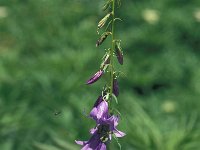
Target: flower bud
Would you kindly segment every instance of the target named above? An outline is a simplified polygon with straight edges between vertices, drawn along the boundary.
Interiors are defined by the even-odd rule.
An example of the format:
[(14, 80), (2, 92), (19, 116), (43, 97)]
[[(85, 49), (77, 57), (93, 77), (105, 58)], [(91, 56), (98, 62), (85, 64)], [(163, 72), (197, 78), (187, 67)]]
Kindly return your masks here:
[(100, 79), (103, 74), (103, 71), (101, 70), (99, 70), (96, 74), (91, 77), (87, 82), (87, 84), (91, 84), (95, 82)]
[(109, 34), (110, 36), (111, 32), (106, 32), (104, 33), (103, 33), (101, 37), (99, 39), (96, 44), (96, 48), (97, 47), (103, 43), (104, 41), (108, 36)]
[(119, 94), (119, 87), (117, 79), (114, 79), (113, 82), (113, 94), (117, 97)]

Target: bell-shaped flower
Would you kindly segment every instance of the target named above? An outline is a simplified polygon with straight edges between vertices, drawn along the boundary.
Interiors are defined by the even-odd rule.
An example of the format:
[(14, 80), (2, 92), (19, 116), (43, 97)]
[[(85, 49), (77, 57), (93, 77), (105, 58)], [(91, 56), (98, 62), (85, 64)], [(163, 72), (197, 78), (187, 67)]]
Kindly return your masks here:
[(103, 118), (98, 121), (97, 127), (90, 130), (90, 132), (92, 135), (92, 137), (88, 140), (90, 141), (76, 141), (76, 143), (83, 146), (84, 147), (80, 150), (106, 150), (106, 146), (109, 142), (111, 139), (113, 133), (116, 137), (121, 137), (125, 136), (125, 133), (122, 132), (116, 129), (116, 128), (118, 124), (119, 119), (118, 117), (113, 115), (108, 118)]
[(121, 131), (117, 130), (117, 126), (119, 121), (119, 117), (114, 115), (110, 115), (108, 109), (108, 102), (104, 100), (102, 96), (99, 96), (95, 103), (91, 112), (90, 113), (90, 117), (94, 119), (96, 122), (96, 127), (90, 130), (91, 135), (92, 134), (91, 138), (87, 141), (76, 141), (76, 143), (83, 146), (81, 150), (106, 150), (106, 146), (111, 140), (112, 135), (114, 134), (115, 137), (122, 137), (126, 134)]
[(100, 126), (106, 126), (110, 129), (107, 129), (116, 135), (116, 137), (121, 137), (125, 135), (123, 132), (117, 130), (116, 128), (118, 124), (119, 118), (118, 116), (112, 115), (112, 117), (109, 113), (108, 108), (108, 102), (104, 100), (102, 96), (99, 96), (99, 97), (95, 103), (91, 112), (90, 113), (90, 117), (94, 119), (95, 120), (97, 125)]

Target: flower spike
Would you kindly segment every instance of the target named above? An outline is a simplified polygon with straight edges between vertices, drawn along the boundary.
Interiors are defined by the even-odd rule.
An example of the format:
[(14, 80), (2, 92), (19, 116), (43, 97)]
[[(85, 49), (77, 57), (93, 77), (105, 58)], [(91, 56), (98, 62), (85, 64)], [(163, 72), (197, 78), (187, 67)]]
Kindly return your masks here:
[[(95, 126), (89, 131), (91, 135), (90, 139), (86, 141), (74, 141), (78, 144), (82, 146), (81, 150), (106, 150), (108, 145), (111, 141), (112, 137), (116, 140), (121, 150), (121, 146), (119, 143), (117, 138), (125, 136), (124, 132), (118, 130), (117, 127), (119, 122), (119, 118), (117, 114), (120, 114), (118, 110), (115, 108), (115, 105), (111, 105), (114, 99), (118, 105), (119, 88), (118, 81), (118, 72), (116, 69), (114, 57), (116, 56), (118, 61), (122, 66), (123, 62), (123, 52), (120, 43), (121, 41), (116, 39), (115, 34), (115, 28), (114, 28), (116, 20), (121, 20), (115, 17), (115, 7), (120, 6), (121, 4), (121, 0), (105, 0), (105, 3), (103, 7), (104, 11), (108, 10), (107, 14), (99, 22), (97, 28), (97, 33), (102, 32), (100, 37), (96, 43), (96, 47), (102, 45), (104, 41), (108, 39), (108, 36), (110, 36), (110, 44), (111, 46), (105, 49), (105, 53), (102, 59), (99, 69), (85, 84), (92, 84), (99, 80), (105, 73), (107, 81), (104, 86), (100, 96), (98, 98), (94, 104), (90, 112), (87, 116), (95, 122)], [(99, 30), (102, 29), (104, 30)]]

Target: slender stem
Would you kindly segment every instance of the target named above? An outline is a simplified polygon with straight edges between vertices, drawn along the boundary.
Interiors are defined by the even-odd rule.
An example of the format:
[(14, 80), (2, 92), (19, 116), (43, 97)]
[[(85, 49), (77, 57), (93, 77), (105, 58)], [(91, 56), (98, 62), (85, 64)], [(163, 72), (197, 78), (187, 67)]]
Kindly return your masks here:
[(110, 94), (112, 100), (113, 86), (114, 71), (114, 69), (113, 57), (114, 51), (115, 43), (114, 39), (115, 41), (114, 30), (114, 26), (115, 12), (115, 0), (112, 0), (112, 36), (111, 43), (112, 41), (112, 46), (110, 50), (110, 64), (111, 68), (110, 73)]

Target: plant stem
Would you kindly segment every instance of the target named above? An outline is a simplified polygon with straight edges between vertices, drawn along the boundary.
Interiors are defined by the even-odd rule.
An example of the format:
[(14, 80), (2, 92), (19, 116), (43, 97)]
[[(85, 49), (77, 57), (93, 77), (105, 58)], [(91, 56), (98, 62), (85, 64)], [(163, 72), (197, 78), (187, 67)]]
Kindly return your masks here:
[(112, 46), (110, 50), (110, 68), (111, 66), (110, 75), (110, 93), (111, 99), (112, 101), (113, 86), (114, 71), (114, 65), (113, 61), (114, 63), (113, 59), (115, 44), (114, 28), (114, 24), (115, 20), (114, 22), (115, 16), (115, 0), (112, 0), (112, 36), (111, 43), (112, 41)]

